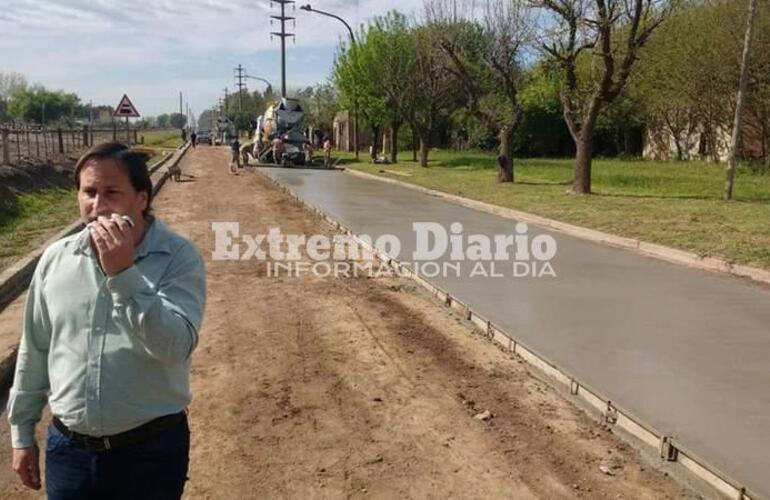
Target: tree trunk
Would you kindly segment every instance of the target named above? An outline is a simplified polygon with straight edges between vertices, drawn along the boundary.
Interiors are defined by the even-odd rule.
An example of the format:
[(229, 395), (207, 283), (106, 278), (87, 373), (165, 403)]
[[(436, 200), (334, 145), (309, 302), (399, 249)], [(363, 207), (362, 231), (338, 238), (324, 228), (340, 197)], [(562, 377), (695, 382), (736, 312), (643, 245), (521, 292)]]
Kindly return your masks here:
[(498, 161), (499, 170), (498, 173), (498, 182), (514, 182), (513, 158), (512, 149), (512, 145), (513, 127), (503, 126), (500, 131), (499, 136), (500, 141)]
[(378, 143), (380, 127), (378, 126), (372, 126), (372, 138), (371, 151), (370, 156), (373, 163), (376, 160), (378, 151)]
[[(416, 163), (418, 160), (418, 143), (417, 134), (414, 128), (414, 126), (412, 126), (412, 143), (413, 157), (413, 161)], [(422, 144), (421, 141), (419, 147), (421, 148)]]
[(770, 126), (767, 122), (763, 122), (763, 149), (762, 153), (765, 161), (765, 165), (768, 170), (770, 170)]
[(420, 167), (428, 167), (428, 139), (427, 135), (421, 135), (419, 142), (420, 156), (419, 154), (420, 162)]
[(751, 49), (751, 41), (753, 24), (756, 13), (756, 0), (749, 0), (749, 10), (742, 57), (741, 71), (735, 113), (734, 124), (728, 159), (724, 197), (727, 200), (731, 200), (733, 191), (735, 166), (741, 133), (742, 126), (741, 115), (745, 97), (747, 84), (749, 60)]
[(390, 160), (393, 164), (397, 163), (398, 157), (398, 139), (397, 141), (399, 126), (401, 126), (397, 123), (391, 123), (391, 130), (392, 134), (390, 148)]
[(592, 128), (589, 124), (585, 124), (581, 130), (577, 140), (575, 141), (576, 151), (575, 170), (572, 188), (572, 192), (576, 194), (591, 194), (591, 168), (593, 139)]
[(761, 155), (765, 160), (768, 165), (770, 165), (770, 155), (768, 151), (768, 146), (769, 146), (768, 142), (770, 142), (770, 132), (768, 129), (767, 123), (763, 120), (761, 125), (762, 129), (762, 141), (761, 145), (762, 145)]
[[(669, 132), (673, 138), (675, 143), (676, 151), (676, 161), (684, 161), (684, 149), (682, 145), (682, 135), (683, 131), (682, 127), (678, 126), (674, 126), (671, 119), (667, 116), (665, 116), (664, 119)], [(678, 123), (676, 116), (674, 120)], [(668, 151), (668, 144), (666, 148)]]
[(675, 135), (674, 138), (677, 152), (676, 155), (676, 160), (679, 161), (683, 161), (684, 157), (683, 152), (683, 148), (681, 143), (681, 139), (679, 135)]

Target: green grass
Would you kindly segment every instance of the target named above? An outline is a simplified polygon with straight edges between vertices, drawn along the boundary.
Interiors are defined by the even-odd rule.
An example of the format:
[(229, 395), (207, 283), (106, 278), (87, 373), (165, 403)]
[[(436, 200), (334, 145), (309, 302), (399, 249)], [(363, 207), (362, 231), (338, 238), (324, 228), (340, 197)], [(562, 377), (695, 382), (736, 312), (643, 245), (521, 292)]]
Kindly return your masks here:
[(0, 214), (0, 271), (2, 271), (28, 252), (38, 247), (63, 227), (72, 222), (78, 217), (78, 209), (76, 199), (76, 190), (72, 189), (50, 189), (33, 193), (23, 193), (18, 195), (15, 214)]
[(181, 133), (179, 129), (173, 129), (169, 130), (150, 130), (144, 131), (139, 134), (144, 137), (144, 145), (147, 146), (167, 148), (177, 148), (182, 144)]
[[(0, 271), (4, 270), (28, 252), (37, 248), (64, 227), (74, 221), (78, 216), (75, 186), (68, 188), (45, 187), (29, 192), (15, 192), (9, 189), (0, 189)], [(139, 146), (136, 148), (149, 154), (148, 167), (162, 158), (163, 149)]]
[(516, 184), (501, 184), (496, 181), (496, 162), (492, 153), (432, 151), (428, 169), (411, 161), (412, 152), (402, 152), (399, 164), (379, 165), (352, 162), (352, 155), (342, 154), (344, 166), (497, 205), (515, 209), (607, 232), (670, 246), (739, 263), (770, 269), (770, 175), (751, 175), (747, 166), (740, 166), (737, 171), (734, 202), (723, 201), (724, 166), (703, 162), (675, 162), (594, 160), (592, 178), (593, 196), (568, 195), (572, 177), (573, 161), (569, 159), (524, 159), (515, 161)]

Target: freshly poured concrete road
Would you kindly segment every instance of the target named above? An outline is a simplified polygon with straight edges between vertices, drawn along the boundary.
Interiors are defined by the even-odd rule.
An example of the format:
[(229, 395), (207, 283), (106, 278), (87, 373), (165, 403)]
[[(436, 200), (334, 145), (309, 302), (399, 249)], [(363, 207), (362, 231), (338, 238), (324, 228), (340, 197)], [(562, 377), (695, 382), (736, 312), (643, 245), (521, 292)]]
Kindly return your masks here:
[[(434, 282), (580, 380), (604, 394), (618, 406), (631, 412), (661, 432), (676, 436), (687, 448), (762, 497), (770, 497), (770, 290), (739, 279), (696, 270), (532, 227), (529, 235), (550, 234), (558, 241), (558, 253), (552, 264), (557, 278), (511, 278), (510, 264), (497, 266), (507, 277), (467, 277), (471, 265), (463, 263), (464, 277), (430, 278)], [(259, 169), (357, 233), (376, 237), (382, 234), (396, 234), (403, 244), (398, 260), (410, 261), (415, 244), (413, 221), (439, 222), (449, 231), (450, 223), (462, 222), (465, 234), (513, 234), (515, 221), (469, 209), (414, 190), (338, 172), (282, 169)]]

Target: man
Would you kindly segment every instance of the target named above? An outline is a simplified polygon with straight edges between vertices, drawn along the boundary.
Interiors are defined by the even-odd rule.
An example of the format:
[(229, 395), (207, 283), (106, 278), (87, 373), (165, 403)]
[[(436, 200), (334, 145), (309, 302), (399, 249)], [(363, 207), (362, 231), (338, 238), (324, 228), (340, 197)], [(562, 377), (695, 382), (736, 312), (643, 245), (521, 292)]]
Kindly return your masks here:
[(152, 187), (144, 157), (119, 143), (105, 143), (89, 149), (76, 164), (75, 179), (81, 216), (89, 225), (81, 232), (59, 240), (46, 249), (37, 266), (28, 291), (14, 381), (8, 404), (13, 452), (13, 467), (25, 485), (36, 490), (41, 487), (35, 429), (47, 401), (54, 417), (46, 438), (46, 490), (49, 499), (180, 498), (188, 469), (189, 435), (185, 409), (190, 400), (189, 383), (190, 357), (197, 344), (205, 301), (205, 278), (203, 262), (193, 243), (174, 233), (151, 214)]
[(312, 165), (313, 149), (312, 145), (309, 141), (305, 140), (303, 144), (303, 149), (305, 161), (306, 166), (307, 165)]
[(231, 154), (230, 169), (230, 173), (237, 174), (237, 168), (241, 168), (240, 157), (240, 143), (237, 137), (235, 137), (230, 144)]
[(274, 137), (271, 143), (274, 164), (281, 164), (283, 160), (284, 146), (281, 137), (277, 135), (278, 136)]
[(254, 146), (253, 142), (246, 142), (245, 144), (241, 145), (239, 153), (241, 160), (241, 166), (249, 166), (250, 159)]
[(331, 168), (331, 154), (332, 144), (330, 138), (326, 136), (323, 141), (324, 163), (325, 168)]
[(192, 131), (190, 138), (192, 147), (195, 148), (197, 144), (197, 135), (195, 131)]

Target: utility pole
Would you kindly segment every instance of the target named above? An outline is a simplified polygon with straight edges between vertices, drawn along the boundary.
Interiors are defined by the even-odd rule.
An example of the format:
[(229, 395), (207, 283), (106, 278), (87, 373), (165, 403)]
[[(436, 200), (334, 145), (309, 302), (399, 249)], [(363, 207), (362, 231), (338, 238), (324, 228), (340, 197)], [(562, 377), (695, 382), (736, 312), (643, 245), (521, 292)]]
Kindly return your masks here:
[(93, 104), (92, 100), (89, 100), (89, 123), (88, 128), (89, 132), (88, 141), (89, 146), (93, 146), (94, 135), (93, 128)]
[(238, 91), (238, 99), (239, 113), (243, 112), (242, 111), (242, 92), (246, 85), (243, 81), (245, 77), (245, 70), (240, 63), (237, 68), (233, 69), (238, 73), (236, 75)]
[[(179, 93), (179, 112), (180, 116), (183, 116), (183, 98), (181, 90)], [(181, 123), (181, 118), (180, 117), (180, 128), (184, 133), (184, 125), (185, 124)]]
[(271, 40), (273, 35), (277, 36), (281, 38), (281, 73), (282, 77), (281, 84), (282, 97), (286, 97), (286, 43), (285, 45), (286, 38), (296, 36), (292, 33), (286, 33), (285, 26), (286, 21), (291, 20), (294, 24), (295, 18), (286, 16), (285, 8), (287, 4), (291, 4), (294, 8), (295, 0), (271, 0), (271, 8), (273, 3), (279, 3), (281, 12), (280, 16), (270, 16), (271, 18), (279, 20), (281, 23), (281, 32), (271, 32)]
[(225, 116), (226, 118), (229, 112), (228, 105), (228, 99), (229, 95), (227, 86), (224, 89), (224, 110)]

